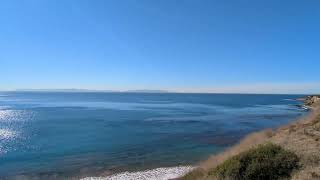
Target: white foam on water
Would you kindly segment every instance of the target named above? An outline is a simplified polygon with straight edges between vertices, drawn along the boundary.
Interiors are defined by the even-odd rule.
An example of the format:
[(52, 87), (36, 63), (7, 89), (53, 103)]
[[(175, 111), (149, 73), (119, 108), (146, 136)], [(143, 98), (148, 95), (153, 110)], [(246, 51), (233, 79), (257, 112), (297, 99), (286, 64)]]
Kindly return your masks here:
[(124, 172), (105, 177), (90, 177), (84, 178), (81, 180), (165, 180), (177, 178), (182, 176), (191, 171), (191, 170), (195, 168), (191, 166), (180, 166), (176, 167), (166, 167), (153, 169), (144, 171), (134, 172)]

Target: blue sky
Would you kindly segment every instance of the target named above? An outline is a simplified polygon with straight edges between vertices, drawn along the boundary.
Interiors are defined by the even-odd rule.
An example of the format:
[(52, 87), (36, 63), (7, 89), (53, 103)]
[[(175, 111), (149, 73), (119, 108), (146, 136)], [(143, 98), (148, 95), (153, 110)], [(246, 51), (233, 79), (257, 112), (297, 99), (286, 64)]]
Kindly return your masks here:
[(320, 1), (314, 0), (307, 1), (283, 0), (230, 0), (224, 1), (206, 0), (126, 0), (24, 0), (2, 0), (0, 4), (0, 89), (7, 90), (26, 88), (55, 88), (109, 89), (114, 90), (143, 89), (159, 89), (183, 92), (241, 92), (274, 93), (311, 93), (320, 92), (320, 33)]

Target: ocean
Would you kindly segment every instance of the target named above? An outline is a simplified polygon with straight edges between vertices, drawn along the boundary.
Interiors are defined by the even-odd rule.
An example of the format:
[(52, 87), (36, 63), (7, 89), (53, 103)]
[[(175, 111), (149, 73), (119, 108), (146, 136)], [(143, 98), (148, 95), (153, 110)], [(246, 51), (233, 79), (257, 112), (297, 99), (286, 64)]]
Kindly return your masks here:
[(216, 153), (220, 152), (238, 142), (241, 138), (250, 133), (262, 129), (279, 127), (304, 115), (308, 112), (299, 106), (301, 102), (294, 100), (304, 96), (300, 95), (269, 95), (247, 94), (190, 94), (168, 93), (139, 93), (65, 92), (0, 92), (0, 178), (33, 177), (59, 179), (77, 177), (100, 176), (106, 176), (127, 171), (132, 172), (143, 172), (147, 170), (159, 168), (166, 171), (166, 167), (190, 167)]

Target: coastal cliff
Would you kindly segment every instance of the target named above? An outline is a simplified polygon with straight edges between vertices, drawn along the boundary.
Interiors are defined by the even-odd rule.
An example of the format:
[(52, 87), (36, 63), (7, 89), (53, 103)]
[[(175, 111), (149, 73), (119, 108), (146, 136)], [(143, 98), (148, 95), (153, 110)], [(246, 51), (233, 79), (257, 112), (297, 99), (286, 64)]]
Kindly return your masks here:
[(320, 95), (313, 95), (311, 96), (307, 96), (307, 97), (303, 99), (305, 105), (307, 106), (314, 107), (318, 105), (319, 105), (320, 101)]
[[(285, 126), (279, 128), (275, 130), (270, 129), (251, 134), (246, 137), (236, 145), (221, 153), (210, 157), (207, 161), (203, 162), (194, 170), (179, 179), (183, 180), (194, 180), (229, 179), (252, 179), (243, 172), (249, 169), (251, 174), (256, 173), (253, 179), (263, 179), (267, 177), (269, 179), (283, 179), (283, 178), (296, 180), (307, 179), (320, 179), (320, 96), (314, 95), (299, 100), (304, 101), (305, 106), (311, 109), (310, 113), (297, 121)], [(279, 161), (274, 161), (273, 159), (281, 157)], [(275, 169), (275, 166), (280, 167)]]

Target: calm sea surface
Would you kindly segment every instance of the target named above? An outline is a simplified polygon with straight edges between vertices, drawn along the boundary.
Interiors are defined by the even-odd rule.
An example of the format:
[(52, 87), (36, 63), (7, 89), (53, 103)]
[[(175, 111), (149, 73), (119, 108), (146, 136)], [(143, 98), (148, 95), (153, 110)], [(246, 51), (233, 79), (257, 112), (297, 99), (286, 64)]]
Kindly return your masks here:
[(299, 102), (292, 100), (301, 97), (297, 95), (249, 95), (227, 94), (214, 94), (136, 93), (88, 93), (0, 92), (0, 177), (4, 177), (20, 175), (35, 176), (71, 177), (78, 174), (93, 175), (99, 175), (103, 172), (116, 172), (128, 170), (133, 171), (161, 167), (184, 165), (190, 165), (205, 159), (211, 154), (218, 152), (235, 143), (242, 137), (250, 132), (272, 127), (276, 127), (287, 123), (306, 113), (306, 111), (298, 107)]

